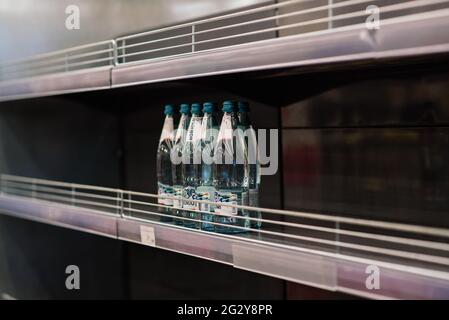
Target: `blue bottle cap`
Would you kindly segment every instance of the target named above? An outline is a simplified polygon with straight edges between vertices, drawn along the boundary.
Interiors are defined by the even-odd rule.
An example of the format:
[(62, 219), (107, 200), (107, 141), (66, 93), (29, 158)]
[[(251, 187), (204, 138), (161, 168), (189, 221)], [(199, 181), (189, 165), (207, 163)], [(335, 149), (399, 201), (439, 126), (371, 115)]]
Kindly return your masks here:
[(249, 110), (249, 103), (245, 101), (240, 101), (239, 100), (238, 105), (239, 112), (248, 112)]
[(216, 107), (214, 103), (212, 102), (205, 102), (203, 105), (203, 112), (206, 113), (212, 113), (216, 111)]
[(173, 105), (169, 104), (167, 104), (166, 106), (165, 104), (164, 114), (167, 115), (173, 115), (174, 113), (174, 109)]
[(189, 104), (181, 104), (180, 107), (180, 113), (183, 114), (189, 114), (190, 112), (190, 108)]
[(223, 105), (222, 111), (225, 112), (229, 112), (227, 113), (235, 111), (235, 106), (233, 102), (231, 101), (225, 101), (224, 100)]
[(191, 113), (195, 115), (200, 115), (201, 113), (201, 104), (197, 103), (193, 103), (191, 106)]

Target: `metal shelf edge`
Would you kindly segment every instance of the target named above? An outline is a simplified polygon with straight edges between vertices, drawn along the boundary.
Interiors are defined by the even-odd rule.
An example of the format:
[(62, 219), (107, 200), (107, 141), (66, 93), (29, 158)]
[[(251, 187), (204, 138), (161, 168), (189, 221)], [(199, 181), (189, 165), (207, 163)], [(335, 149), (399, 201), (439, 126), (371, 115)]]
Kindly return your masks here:
[(447, 17), (430, 18), (384, 24), (377, 30), (370, 31), (364, 28), (356, 28), (344, 30), (337, 30), (319, 35), (307, 34), (267, 40), (178, 56), (118, 65), (112, 69), (111, 88), (208, 76), (291, 67), (299, 67), (355, 61), (375, 61), (380, 59), (418, 56), (449, 52), (449, 35), (446, 31), (449, 27)]
[(371, 53), (374, 49), (371, 42), (366, 41), (359, 34), (365, 30), (356, 29), (348, 31), (324, 34), (316, 37), (294, 36), (279, 38), (246, 44), (183, 55), (176, 58), (172, 57), (151, 61), (119, 65), (112, 70), (112, 88), (158, 82), (207, 76), (290, 67), (304, 65), (312, 63), (337, 62), (344, 60), (350, 60), (367, 59), (366, 53)]
[(209, 76), (292, 67), (301, 67), (354, 61), (375, 61), (379, 59), (418, 56), (449, 52), (449, 35), (446, 31), (449, 27), (449, 22), (446, 16), (438, 16), (433, 18), (387, 22), (377, 30), (370, 31), (362, 27), (335, 29), (325, 33), (295, 35), (180, 55), (130, 63), (87, 69), (0, 82), (0, 101), (13, 100), (35, 97), (120, 87)]
[[(341, 258), (281, 248), (267, 244), (261, 244), (225, 236), (209, 234), (172, 226), (166, 226), (156, 222), (148, 222), (137, 219), (118, 219), (118, 226), (119, 239), (137, 243), (145, 244), (141, 227), (150, 228), (154, 236), (154, 243), (146, 244), (150, 246), (218, 262), (232, 265), (236, 268), (327, 290), (344, 292), (371, 299), (449, 299), (449, 280), (436, 278), (427, 275), (417, 274), (379, 264), (379, 266), (367, 263), (348, 260), (341, 256)], [(368, 272), (373, 266), (378, 268), (380, 275), (380, 288), (371, 288), (366, 284), (371, 274)]]
[(114, 215), (103, 214), (91, 209), (59, 204), (41, 200), (36, 200), (2, 194), (0, 196), (0, 213), (58, 226), (108, 237), (117, 238), (117, 219)]
[[(378, 266), (363, 261), (351, 260), (337, 254), (321, 254), (317, 251), (295, 250), (264, 242), (259, 242), (253, 238), (239, 237), (201, 232), (154, 221), (116, 216), (85, 208), (9, 195), (0, 194), (0, 213), (31, 220), (145, 245), (230, 265), (236, 268), (327, 290), (345, 292), (362, 297), (378, 299), (384, 298), (397, 299), (449, 299), (449, 279), (436, 278), (428, 274), (419, 274), (390, 267), (379, 262)], [(380, 277), (379, 286), (369, 289), (367, 282), (371, 273), (367, 271), (373, 267), (378, 268)]]
[(0, 82), (0, 101), (16, 100), (21, 99), (69, 93), (80, 92), (104, 89), (109, 89), (111, 86), (110, 80), (111, 66), (88, 69), (54, 74), (50, 74), (28, 78)]

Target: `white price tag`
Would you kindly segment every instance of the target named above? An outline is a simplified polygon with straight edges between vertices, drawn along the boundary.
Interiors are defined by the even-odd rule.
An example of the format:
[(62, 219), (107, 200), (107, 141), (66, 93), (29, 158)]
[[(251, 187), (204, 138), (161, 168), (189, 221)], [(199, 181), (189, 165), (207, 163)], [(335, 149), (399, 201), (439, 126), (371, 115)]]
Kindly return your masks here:
[(141, 225), (140, 226), (141, 243), (149, 246), (155, 246), (155, 237), (154, 228), (152, 227)]

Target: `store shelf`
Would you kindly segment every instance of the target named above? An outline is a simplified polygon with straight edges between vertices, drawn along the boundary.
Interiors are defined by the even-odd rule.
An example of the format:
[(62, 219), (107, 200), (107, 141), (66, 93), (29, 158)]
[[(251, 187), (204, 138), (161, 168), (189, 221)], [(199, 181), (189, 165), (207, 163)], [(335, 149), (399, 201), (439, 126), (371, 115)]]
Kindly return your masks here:
[[(268, 4), (262, 4), (234, 12), (182, 24), (174, 25), (84, 46), (76, 47), (19, 61), (8, 61), (0, 64), (0, 101), (91, 90), (112, 88), (199, 77), (284, 68), (288, 68), (295, 72), (318, 65), (330, 67), (345, 62), (356, 62), (375, 63), (384, 59), (412, 57), (449, 52), (449, 36), (446, 31), (449, 27), (449, 0), (405, 0), (392, 4), (382, 0), (349, 0), (326, 4), (300, 0), (289, 0)], [(367, 30), (366, 20), (369, 15), (365, 8), (370, 5), (378, 5), (380, 10), (380, 29)]]
[(117, 217), (104, 212), (73, 206), (69, 206), (47, 201), (31, 199), (24, 197), (12, 196), (0, 194), (0, 209), (1, 213), (17, 217), (67, 228), (109, 237), (117, 238)]
[(114, 62), (114, 42), (111, 40), (80, 46), (36, 56), (26, 59), (5, 62), (0, 64), (0, 101), (21, 99), (67, 93), (95, 90), (110, 88), (110, 74), (112, 66)]
[(117, 87), (183, 79), (198, 77), (283, 68), (309, 68), (315, 65), (333, 65), (346, 62), (357, 62), (374, 63), (380, 60), (391, 58), (400, 58), (449, 52), (449, 36), (446, 31), (449, 27), (449, 10), (444, 10), (438, 13), (420, 14), (384, 21), (380, 30), (368, 31), (364, 25), (358, 25), (267, 40), (234, 46), (156, 59), (120, 64), (112, 70), (112, 87)]
[[(369, 220), (330, 216), (299, 212), (258, 208), (258, 211), (282, 215), (284, 221), (263, 217), (263, 228), (259, 230), (245, 228), (245, 233), (229, 235), (188, 228), (161, 221), (160, 217), (164, 215), (158, 208), (167, 208), (157, 203), (157, 195), (114, 189), (13, 176), (1, 175), (0, 213), (146, 245), (189, 255), (230, 265), (237, 268), (328, 290), (344, 292), (370, 298), (417, 299), (440, 299), (449, 298), (449, 230), (445, 229)], [(369, 290), (365, 283), (373, 269), (380, 271), (380, 288)], [(283, 225), (281, 229), (272, 226)], [(358, 226), (358, 231), (354, 231), (354, 226)], [(393, 247), (401, 246), (401, 251)], [(178, 217), (185, 221), (189, 219)]]
[(110, 89), (110, 67), (100, 67), (93, 69), (46, 75), (9, 81), (0, 82), (0, 101), (15, 100), (68, 93), (83, 92), (94, 90)]
[[(449, 274), (445, 272), (435, 272), (425, 269), (401, 267), (397, 265), (364, 259), (360, 259), (345, 255), (301, 248), (292, 248), (262, 241), (252, 237), (243, 238), (205, 234), (138, 220), (120, 219), (118, 223), (119, 239), (142, 244), (141, 231), (142, 226), (153, 230), (155, 237), (155, 247), (202, 258), (231, 265), (237, 268), (266, 275), (327, 290), (343, 292), (369, 298), (378, 299), (447, 299), (449, 295)], [(379, 290), (369, 290), (365, 285), (368, 276), (367, 271), (369, 267), (374, 265), (379, 268), (381, 276), (381, 285)]]

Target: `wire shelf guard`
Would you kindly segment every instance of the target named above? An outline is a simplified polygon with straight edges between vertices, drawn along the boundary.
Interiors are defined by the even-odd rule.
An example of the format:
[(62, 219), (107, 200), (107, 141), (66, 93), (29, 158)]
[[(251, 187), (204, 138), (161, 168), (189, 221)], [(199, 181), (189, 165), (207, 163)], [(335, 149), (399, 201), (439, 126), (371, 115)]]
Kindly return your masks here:
[[(392, 21), (399, 17), (413, 19), (419, 18), (417, 14), (430, 14), (449, 8), (449, 0), (347, 0), (340, 1), (318, 0), (286, 0), (254, 7), (191, 22), (148, 31), (116, 38), (117, 48), (117, 64), (119, 65), (142, 61), (189, 55), (201, 52), (271, 39), (310, 34), (315, 36), (348, 29), (367, 29), (367, 22), (372, 22), (373, 30), (385, 23)], [(374, 22), (377, 13), (380, 20), (378, 24)]]
[(285, 0), (266, 3), (248, 8), (242, 8), (237, 11), (191, 22), (166, 27), (120, 37), (114, 39), (75, 47), (34, 56), (26, 59), (0, 62), (0, 81), (18, 79), (57, 73), (88, 69), (101, 66), (111, 66), (127, 64), (134, 62), (174, 57), (255, 42), (297, 35), (318, 35), (350, 28), (366, 30), (368, 18), (375, 12), (372, 8), (378, 8), (379, 26), (399, 18), (417, 19), (422, 15), (435, 14), (449, 10), (449, 0), (341, 0), (337, 1), (321, 0)]
[[(118, 228), (110, 236), (230, 264), (236, 267), (330, 290), (337, 290), (374, 298), (449, 298), (449, 229), (382, 221), (352, 218), (341, 216), (233, 205), (228, 205), (240, 210), (262, 212), (262, 219), (246, 216), (233, 216), (237, 219), (245, 219), (262, 222), (262, 229), (231, 226), (238, 231), (234, 234), (224, 234), (202, 229), (202, 214), (219, 216), (219, 213), (182, 209), (196, 214), (192, 216), (175, 216), (171, 207), (157, 203), (160, 196), (147, 193), (38, 179), (6, 175), (1, 175), (0, 210), (33, 213), (39, 205), (46, 205), (51, 213), (45, 218), (61, 222), (64, 214), (98, 216), (108, 218)], [(365, 284), (370, 268), (379, 268), (383, 287), (373, 291)], [(89, 230), (89, 223), (94, 223), (94, 232), (102, 222), (90, 220), (75, 225), (75, 229)], [(174, 220), (196, 222), (197, 229), (175, 224)], [(215, 219), (207, 223), (217, 226), (224, 226)], [(200, 203), (212, 203), (207, 201), (191, 200)]]
[(0, 62), (0, 81), (5, 81), (57, 73), (63, 73), (88, 69), (99, 67), (112, 66), (114, 63), (115, 51), (115, 45), (112, 40), (104, 41), (75, 47), (34, 56), (29, 58), (10, 61)]

